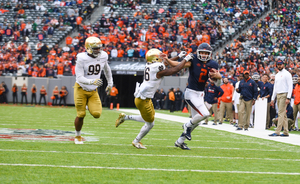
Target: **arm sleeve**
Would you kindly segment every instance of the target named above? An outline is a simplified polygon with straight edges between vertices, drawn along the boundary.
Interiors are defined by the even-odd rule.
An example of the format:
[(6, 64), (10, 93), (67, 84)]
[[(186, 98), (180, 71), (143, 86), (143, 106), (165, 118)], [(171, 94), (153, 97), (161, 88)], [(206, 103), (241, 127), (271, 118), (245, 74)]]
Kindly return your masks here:
[(220, 87), (218, 87), (219, 93), (217, 97), (217, 98), (221, 97), (224, 93), (223, 89)]
[(104, 66), (104, 73), (108, 83), (109, 84), (107, 85), (112, 87), (113, 85), (113, 81), (111, 69), (107, 62), (106, 62)]
[(78, 58), (76, 64), (75, 68), (76, 80), (77, 81), (83, 84), (90, 85), (92, 83), (93, 79), (88, 79), (84, 77), (84, 68), (82, 64), (78, 61)]
[(287, 73), (287, 77), (288, 91), (287, 98), (291, 98), (292, 92), (293, 90), (293, 86), (292, 77), (290, 73)]
[(276, 97), (276, 93), (275, 82), (273, 86), (273, 91), (272, 95), (271, 100), (274, 101)]
[(254, 99), (255, 100), (256, 100), (258, 95), (258, 92), (257, 85), (254, 81), (253, 83), (254, 91), (254, 97), (253, 95)]
[(240, 84), (242, 83), (240, 81), (238, 88), (236, 88), (240, 90), (237, 92), (241, 94), (242, 89)]

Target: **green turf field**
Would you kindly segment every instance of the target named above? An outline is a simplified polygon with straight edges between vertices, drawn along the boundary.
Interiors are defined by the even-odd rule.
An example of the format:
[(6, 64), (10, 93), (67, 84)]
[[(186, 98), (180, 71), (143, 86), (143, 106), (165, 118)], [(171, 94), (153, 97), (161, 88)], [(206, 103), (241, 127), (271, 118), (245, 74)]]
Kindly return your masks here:
[[(292, 145), (265, 140), (202, 127), (198, 127), (193, 133), (193, 140), (187, 144), (193, 150), (185, 151), (174, 147), (174, 142), (181, 133), (181, 123), (156, 119), (155, 126), (151, 131), (142, 141), (148, 150), (138, 150), (130, 144), (138, 133), (143, 124), (138, 122), (128, 121), (116, 128), (114, 124), (119, 112), (104, 109), (100, 119), (94, 119), (88, 112), (83, 128), (84, 137), (89, 140), (83, 145), (76, 145), (71, 141), (57, 141), (58, 138), (73, 136), (74, 128), (73, 124), (76, 113), (75, 108), (57, 108), (14, 106), (0, 106), (0, 148), (0, 183), (141, 183), (253, 183), (300, 183), (300, 147)], [(8, 139), (12, 131), (21, 136)], [(50, 130), (56, 130), (57, 139), (49, 134)], [(41, 136), (47, 134), (41, 138), (35, 138)]]

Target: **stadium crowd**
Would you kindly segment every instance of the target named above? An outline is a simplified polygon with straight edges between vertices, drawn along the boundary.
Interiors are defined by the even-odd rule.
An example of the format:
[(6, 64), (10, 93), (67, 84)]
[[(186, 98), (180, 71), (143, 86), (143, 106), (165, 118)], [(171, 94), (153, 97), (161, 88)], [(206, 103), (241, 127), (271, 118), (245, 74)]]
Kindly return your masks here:
[[(27, 42), (23, 43), (16, 43), (12, 40), (2, 46), (2, 58), (0, 54), (0, 72), (5, 73), (17, 73), (19, 69), (18, 75), (27, 75), (35, 77), (55, 77), (58, 75), (74, 75), (74, 69), (76, 54), (84, 51), (84, 42), (87, 37), (92, 36), (96, 36), (100, 38), (104, 45), (104, 49), (110, 56), (111, 60), (120, 59), (123, 61), (141, 61), (148, 50), (155, 47), (159, 49), (171, 57), (178, 55), (181, 50), (185, 50), (189, 53), (194, 52), (199, 44), (205, 42), (217, 47), (219, 43), (218, 41), (227, 38), (225, 35), (232, 35), (238, 32), (238, 26), (245, 20), (251, 20), (255, 18), (257, 12), (263, 12), (265, 8), (269, 8), (268, 2), (260, 0), (254, 1), (217, 1), (213, 5), (210, 1), (195, 1), (190, 7), (190, 9), (179, 9), (175, 6), (177, 1), (171, 1), (168, 7), (164, 8), (148, 10), (144, 7), (141, 11), (141, 0), (131, 1), (109, 1), (107, 5), (109, 8), (109, 13), (103, 14), (95, 24), (82, 24), (82, 19), (78, 18), (83, 11), (92, 11), (93, 1), (88, 7), (80, 9), (76, 13), (76, 9), (63, 15), (61, 11), (57, 12), (60, 18), (54, 20), (49, 17), (45, 17), (40, 21), (45, 25), (42, 32), (35, 32), (40, 42), (35, 45), (36, 52), (44, 57), (37, 63), (32, 63), (32, 55)], [(53, 48), (49, 48), (43, 41), (44, 36), (51, 37), (51, 28), (61, 29), (61, 24), (75, 26), (79, 28), (80, 34), (74, 37), (68, 36), (66, 40), (67, 47), (59, 48), (57, 44)], [(121, 15), (116, 13), (118, 9), (131, 8), (130, 15)], [(55, 7), (62, 5), (56, 0), (53, 5), (51, 12), (58, 11)], [(12, 46), (15, 54), (15, 60), (8, 56)], [(32, 34), (26, 29), (22, 30), (21, 35)], [(151, 20), (150, 25), (141, 23), (141, 20)], [(194, 15), (203, 14), (203, 21)], [(80, 15), (75, 19), (72, 18), (75, 13)], [(8, 28), (4, 26), (5, 35)], [(245, 9), (240, 8), (243, 2)], [(30, 26), (24, 23), (23, 27)], [(16, 52), (13, 48), (19, 48)], [(223, 59), (219, 63), (224, 64)], [(160, 3), (160, 1), (155, 1), (154, 3)], [(72, 0), (67, 2), (75, 3)], [(15, 26), (20, 29), (22, 26)], [(16, 21), (16, 25), (21, 24)], [(40, 19), (39, 16), (35, 22)], [(79, 1), (76, 2), (78, 7)], [(37, 67), (33, 68), (35, 64)]]
[[(55, 40), (53, 36), (60, 31), (67, 31), (70, 26), (74, 29), (82, 23), (84, 16), (89, 15), (93, 12), (95, 5), (93, 1), (73, 0), (62, 1), (56, 0), (48, 0), (51, 4), (45, 7), (41, 2), (17, 1), (2, 3), (1, 2), (0, 9), (3, 20), (0, 24), (0, 41), (1, 45), (0, 52), (0, 75), (5, 74), (23, 75), (37, 77), (54, 77), (57, 75), (72, 75), (72, 71), (74, 59), (77, 53), (73, 53), (74, 49), (66, 48), (67, 50), (58, 47), (58, 44), (54, 45), (47, 45)], [(31, 19), (26, 22), (26, 18), (30, 16), (30, 11), (33, 11), (38, 14), (34, 20)], [(14, 22), (9, 22), (9, 17), (4, 16), (11, 12), (14, 19)], [(32, 58), (36, 56), (40, 56), (38, 63)], [(85, 1), (89, 3), (88, 7), (83, 5)], [(63, 71), (60, 70), (62, 64), (63, 66)]]

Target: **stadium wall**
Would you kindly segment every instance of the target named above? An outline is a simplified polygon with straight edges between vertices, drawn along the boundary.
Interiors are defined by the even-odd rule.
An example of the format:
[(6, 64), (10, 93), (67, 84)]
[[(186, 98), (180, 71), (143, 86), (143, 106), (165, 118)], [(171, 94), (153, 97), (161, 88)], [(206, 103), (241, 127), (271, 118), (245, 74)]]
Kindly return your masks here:
[[(47, 102), (52, 102), (51, 98), (54, 87), (58, 86), (59, 90), (62, 86), (66, 86), (69, 93), (66, 99), (66, 103), (69, 105), (74, 105), (74, 96), (73, 87), (76, 80), (75, 76), (63, 76), (59, 78), (45, 78), (23, 77), (0, 76), (0, 82), (4, 81), (8, 88), (7, 98), (9, 103), (12, 103), (12, 87), (15, 82), (19, 88), (17, 93), (18, 97), (18, 103), (22, 102), (21, 101), (21, 89), (23, 84), (25, 83), (27, 87), (27, 97), (29, 105), (31, 101), (31, 88), (34, 83), (37, 88), (37, 103), (39, 102), (40, 94), (40, 88), (44, 85), (48, 94), (46, 98)], [(143, 80), (142, 76), (136, 77), (129, 75), (114, 75), (114, 81), (119, 91), (119, 102), (121, 107), (134, 107), (134, 99), (133, 95), (135, 87), (135, 83), (137, 82), (141, 83)], [(169, 76), (164, 78), (159, 89), (163, 88), (167, 94), (170, 88), (175, 88), (179, 87), (183, 92), (185, 88), (187, 81), (187, 76), (177, 77)], [(102, 101), (105, 100), (105, 94), (104, 90), (107, 84), (106, 79), (103, 86), (99, 88), (99, 93)]]

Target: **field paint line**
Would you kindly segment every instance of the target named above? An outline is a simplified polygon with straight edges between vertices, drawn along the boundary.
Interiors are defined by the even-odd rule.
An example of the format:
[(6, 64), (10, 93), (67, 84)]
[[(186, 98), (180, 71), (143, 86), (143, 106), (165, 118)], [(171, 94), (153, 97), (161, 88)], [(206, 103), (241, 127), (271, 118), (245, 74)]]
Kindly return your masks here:
[(232, 171), (212, 170), (205, 170), (185, 169), (172, 169), (152, 168), (139, 168), (119, 167), (113, 167), (93, 166), (78, 166), (58, 165), (54, 165), (34, 164), (16, 164), (4, 163), (0, 163), (1, 166), (14, 166), (33, 167), (43, 167), (62, 168), (66, 168), (85, 169), (99, 169), (118, 170), (133, 170), (152, 171), (157, 171), (176, 172), (189, 172), (208, 173), (220, 173), (249, 174), (254, 174), (273, 175), (300, 175), (300, 173), (295, 173), (275, 172), (266, 172), (246, 171)]
[[(218, 125), (214, 125), (210, 122), (209, 121), (208, 125), (200, 125), (200, 127), (204, 127), (223, 131), (230, 132), (236, 134), (244, 135), (263, 139), (268, 140), (295, 145), (300, 146), (300, 135), (294, 134), (289, 134), (289, 137), (279, 137), (281, 136), (273, 137), (268, 135), (273, 133), (273, 131), (265, 130), (261, 130), (261, 131), (253, 129), (252, 128), (247, 131), (236, 131), (236, 127), (231, 126), (233, 125), (226, 124)], [(191, 119), (190, 118), (173, 115), (169, 115), (155, 112), (155, 118), (158, 118), (170, 121), (185, 123), (189, 121)], [(140, 112), (136, 109), (120, 109), (120, 111), (135, 114), (139, 114)]]
[(36, 150), (25, 150), (7, 149), (0, 149), (0, 151), (5, 152), (20, 152), (39, 153), (56, 153), (75, 154), (81, 154), (100, 155), (109, 155), (128, 156), (132, 156), (151, 157), (163, 157), (182, 158), (191, 158), (210, 159), (221, 159), (240, 160), (258, 160), (273, 161), (300, 162), (300, 159), (287, 159), (267, 158), (262, 158), (234, 157), (227, 157), (213, 156), (209, 156), (189, 155), (169, 155), (149, 154), (136, 154), (132, 153), (128, 154), (124, 153), (114, 153), (94, 152), (83, 152), (63, 151), (56, 151)]
[[(219, 141), (203, 140), (192, 140), (195, 142), (208, 142), (225, 143), (242, 144), (260, 144), (260, 142), (240, 142), (224, 141)], [(44, 140), (23, 140), (7, 139), (0, 139), (0, 143), (1, 141), (6, 142), (13, 142), (17, 141), (26, 142), (44, 142)], [(169, 141), (172, 139), (166, 139), (150, 138), (143, 138), (143, 140), (152, 140), (165, 141)], [(65, 141), (47, 141), (47, 143), (71, 143), (73, 142)], [(96, 138), (105, 139), (111, 139), (111, 137), (98, 137)], [(119, 137), (114, 137), (115, 140), (115, 138), (124, 140), (129, 138)], [(86, 143), (84, 144), (88, 144), (90, 143)], [(265, 143), (264, 144), (265, 146)]]

